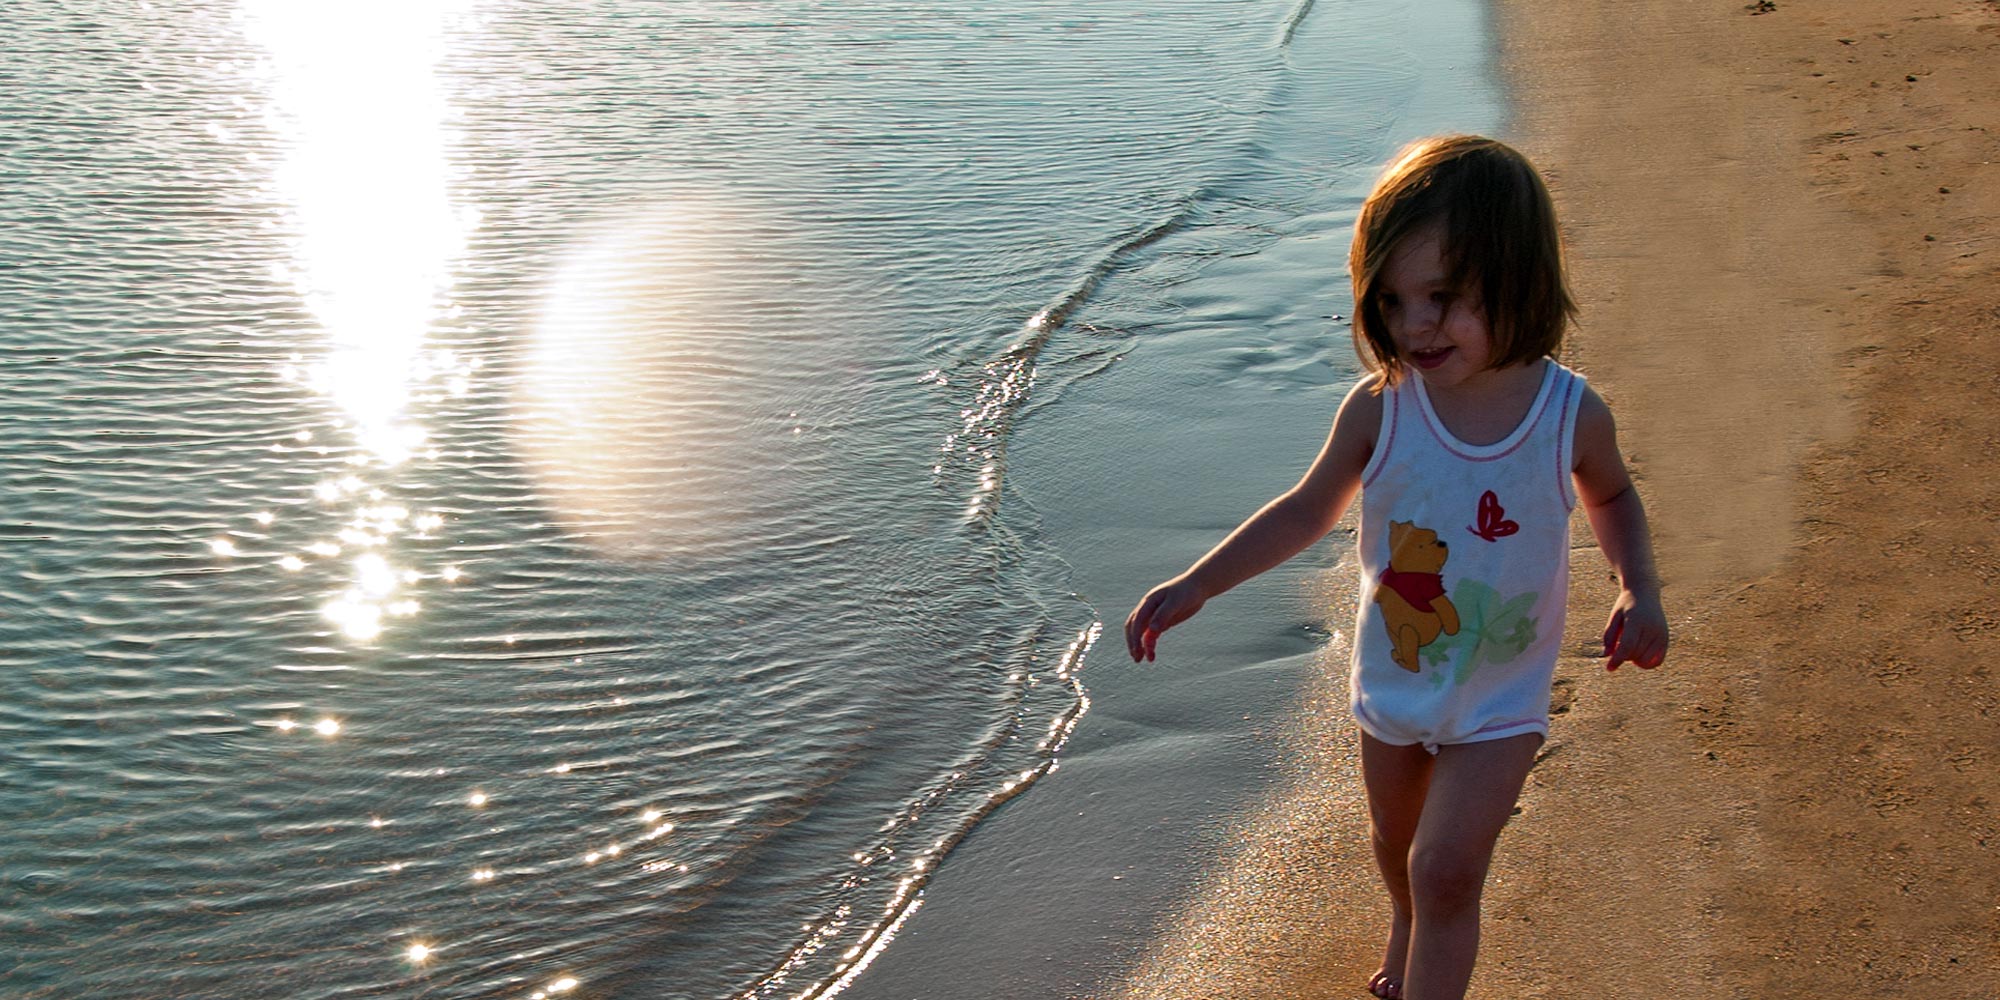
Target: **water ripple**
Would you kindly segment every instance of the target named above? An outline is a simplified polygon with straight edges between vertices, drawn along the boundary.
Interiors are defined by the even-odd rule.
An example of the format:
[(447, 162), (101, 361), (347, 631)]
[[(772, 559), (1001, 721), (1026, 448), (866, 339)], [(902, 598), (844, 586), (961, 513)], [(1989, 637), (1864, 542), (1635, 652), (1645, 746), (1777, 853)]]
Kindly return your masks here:
[(1284, 74), (1281, 47), (1309, 6), (1252, 0), (1107, 12), (1076, 0), (1019, 0), (910, 15), (899, 3), (530, 5), (503, 0), (361, 0), (340, 10), (248, 0), (221, 5), (40, 6), (0, 22), (0, 216), (0, 367), (11, 389), (0, 416), (0, 745), (0, 801), (16, 832), (0, 845), (10, 996), (489, 995), (801, 996), (838, 990), (912, 912), (929, 872), (974, 823), (1047, 771), (1085, 704), (1079, 674), (1095, 625), (1005, 474), (1012, 427), (1131, 344), (1180, 276), (1268, 241), (1297, 206), (1244, 183), (1265, 156), (1256, 128)]

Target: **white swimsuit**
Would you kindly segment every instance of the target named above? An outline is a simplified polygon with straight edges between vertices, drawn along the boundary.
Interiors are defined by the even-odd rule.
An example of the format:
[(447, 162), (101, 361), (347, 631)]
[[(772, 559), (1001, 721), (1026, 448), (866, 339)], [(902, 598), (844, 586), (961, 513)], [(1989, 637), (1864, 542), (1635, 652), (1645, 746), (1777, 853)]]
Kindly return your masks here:
[(1568, 579), (1569, 517), (1577, 502), (1570, 476), (1575, 419), (1584, 389), (1582, 377), (1550, 359), (1538, 393), (1520, 425), (1498, 443), (1467, 446), (1443, 426), (1415, 374), (1384, 393), (1382, 426), (1363, 479), (1359, 554), (1362, 587), (1352, 665), (1352, 710), (1363, 731), (1388, 744), (1437, 747), (1548, 731), (1549, 692), (1563, 631)]

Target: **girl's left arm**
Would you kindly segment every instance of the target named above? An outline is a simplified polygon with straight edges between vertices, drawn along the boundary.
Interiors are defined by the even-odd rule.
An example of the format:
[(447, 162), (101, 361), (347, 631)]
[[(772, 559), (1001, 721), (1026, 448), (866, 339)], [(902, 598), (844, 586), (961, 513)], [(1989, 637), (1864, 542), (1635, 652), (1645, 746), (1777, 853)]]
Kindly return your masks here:
[(1668, 647), (1668, 631), (1645, 513), (1617, 445), (1615, 422), (1605, 402), (1587, 385), (1578, 412), (1574, 443), (1573, 479), (1595, 535), (1622, 587), (1603, 634), (1603, 649), (1609, 671), (1628, 661), (1649, 669), (1662, 663)]

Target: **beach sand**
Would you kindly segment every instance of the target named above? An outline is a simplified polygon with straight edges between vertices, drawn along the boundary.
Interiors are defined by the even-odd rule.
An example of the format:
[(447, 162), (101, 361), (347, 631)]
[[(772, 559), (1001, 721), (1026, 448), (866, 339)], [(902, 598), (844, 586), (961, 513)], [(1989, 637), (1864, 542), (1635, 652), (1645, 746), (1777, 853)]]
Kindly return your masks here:
[[(1554, 731), (1501, 845), (1487, 888), (1485, 940), (1472, 994), (1481, 997), (2000, 997), (2000, 694), (1990, 674), (2000, 647), (2000, 475), (2000, 101), (2000, 5), (1986, 0), (1778, 0), (1772, 5), (1672, 0), (1501, 1), (1502, 63), (1517, 101), (1510, 136), (1548, 171), (1566, 219), (1584, 317), (1567, 356), (1610, 401), (1655, 525), (1676, 644), (1664, 669), (1607, 674), (1589, 654), (1613, 593), (1580, 518), (1575, 583)], [(1251, 810), (1181, 912), (1166, 921), (1113, 992), (1136, 998), (1351, 997), (1376, 966), (1387, 908), (1368, 859), (1344, 697), (1344, 645), (1333, 642), (1320, 660), (1318, 690), (1299, 717), (1291, 771)]]

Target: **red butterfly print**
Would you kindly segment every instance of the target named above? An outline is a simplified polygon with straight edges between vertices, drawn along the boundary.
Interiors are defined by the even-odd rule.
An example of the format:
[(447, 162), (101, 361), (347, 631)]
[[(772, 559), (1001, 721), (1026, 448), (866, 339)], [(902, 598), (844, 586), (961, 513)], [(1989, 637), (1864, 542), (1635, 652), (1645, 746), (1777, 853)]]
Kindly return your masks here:
[(1478, 528), (1468, 526), (1469, 531), (1486, 541), (1493, 542), (1516, 533), (1520, 529), (1517, 522), (1505, 519), (1505, 513), (1494, 491), (1488, 490), (1483, 493), (1478, 502), (1477, 514)]

